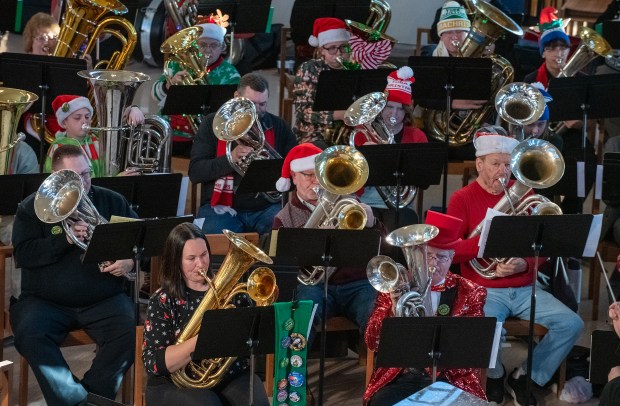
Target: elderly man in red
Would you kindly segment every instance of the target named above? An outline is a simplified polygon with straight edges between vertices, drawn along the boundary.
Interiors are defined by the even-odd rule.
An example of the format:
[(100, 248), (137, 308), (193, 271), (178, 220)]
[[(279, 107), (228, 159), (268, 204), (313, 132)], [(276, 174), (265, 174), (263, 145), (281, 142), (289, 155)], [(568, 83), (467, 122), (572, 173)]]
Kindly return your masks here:
[[(459, 236), (462, 220), (445, 214), (429, 211), (425, 223), (439, 228), (438, 236), (428, 242), (428, 267), (435, 267), (432, 277), (432, 286), (431, 297), (433, 310), (436, 316), (479, 317), (484, 316), (483, 310), (486, 298), (486, 289), (449, 271), (454, 255), (454, 248), (461, 240)], [(428, 370), (424, 371), (411, 368), (377, 368), (374, 372), (364, 395), (364, 402), (369, 405), (393, 405), (432, 383)], [(369, 349), (376, 351), (379, 345), (379, 339), (382, 323), (385, 318), (393, 316), (393, 305), (390, 293), (380, 293), (377, 297), (374, 310), (368, 322), (365, 337), (366, 343)], [(441, 371), (440, 380), (446, 380), (453, 385), (474, 395), (486, 400), (485, 392), (481, 385), (479, 369), (447, 369)]]

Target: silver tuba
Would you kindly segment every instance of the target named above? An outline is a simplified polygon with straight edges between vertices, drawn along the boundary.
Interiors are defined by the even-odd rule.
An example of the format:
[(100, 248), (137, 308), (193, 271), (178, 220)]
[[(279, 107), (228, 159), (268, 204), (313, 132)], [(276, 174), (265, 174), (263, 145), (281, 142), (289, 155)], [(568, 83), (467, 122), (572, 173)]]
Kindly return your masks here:
[(531, 85), (523, 82), (513, 82), (502, 87), (497, 93), (495, 99), (495, 107), (500, 117), (511, 125), (516, 126), (519, 130), (519, 134), (515, 134), (521, 142), (524, 138), (523, 131), (525, 126), (535, 122), (543, 115), (546, 105), (543, 95), (538, 89)]
[[(381, 118), (380, 114), (387, 104), (387, 95), (382, 92), (373, 92), (361, 97), (351, 104), (345, 113), (344, 121), (347, 126), (354, 127), (349, 138), (349, 142), (352, 147), (355, 147), (355, 140), (357, 135), (360, 134), (365, 138), (365, 142), (371, 142), (377, 144), (394, 144), (394, 137)], [(418, 192), (416, 186), (409, 186), (405, 185), (398, 188), (394, 186), (376, 186), (377, 191), (388, 207), (393, 208), (403, 208), (409, 205), (413, 200)]]
[(431, 299), (429, 294), (432, 276), (436, 268), (428, 266), (427, 251), (427, 243), (438, 235), (439, 231), (437, 227), (424, 224), (417, 224), (399, 228), (388, 235), (385, 240), (391, 245), (402, 248), (407, 264), (407, 268), (386, 255), (380, 255), (372, 258), (367, 267), (367, 276), (371, 285), (381, 293), (390, 293), (393, 301), (393, 313), (399, 317), (421, 317), (433, 315)]
[(94, 131), (99, 139), (100, 149), (99, 153), (104, 176), (114, 176), (121, 172), (129, 166), (135, 166), (142, 172), (164, 172), (170, 168), (170, 155), (172, 139), (170, 125), (166, 122), (153, 116), (146, 116), (144, 126), (131, 127), (123, 123), (123, 116), (126, 108), (130, 106), (138, 87), (144, 82), (150, 79), (148, 75), (141, 73), (122, 70), (92, 70), (88, 71), (80, 71), (78, 75), (90, 81), (94, 90), (96, 113), (99, 123), (99, 127), (86, 127), (86, 129)]
[(21, 115), (38, 99), (38, 96), (30, 92), (18, 89), (0, 87), (0, 175), (6, 175), (11, 173), (14, 149), (17, 144), (25, 139), (23, 132), (16, 135), (16, 130), (20, 120)]
[[(367, 221), (367, 216), (365, 211), (357, 200), (346, 196), (362, 188), (368, 177), (369, 171), (367, 161), (360, 152), (350, 146), (333, 146), (323, 151), (315, 160), (315, 173), (320, 186), (318, 203), (303, 228), (333, 227), (340, 229), (363, 229)], [(309, 269), (301, 268), (297, 278), (300, 283), (307, 285), (316, 285), (325, 279), (329, 279), (336, 268), (330, 268), (326, 270), (321, 266), (316, 266)]]
[[(219, 140), (226, 142), (226, 156), (231, 166), (239, 175), (244, 176), (249, 166), (254, 160), (271, 159), (281, 159), (280, 154), (265, 141), (265, 136), (256, 111), (254, 103), (249, 99), (242, 97), (236, 97), (229, 100), (220, 107), (214, 117), (212, 126), (214, 133)], [(247, 155), (239, 162), (235, 162), (232, 156), (232, 148), (238, 144), (252, 147), (253, 151)], [(281, 201), (281, 194), (276, 192), (263, 193), (267, 200), (274, 202)]]
[[(492, 209), (512, 215), (521, 215), (562, 214), (561, 209), (542, 195), (534, 194), (527, 196), (533, 188), (540, 189), (548, 188), (556, 184), (564, 174), (565, 164), (560, 152), (552, 143), (539, 139), (532, 138), (521, 142), (516, 146), (511, 155), (510, 166), (512, 172), (517, 179), (509, 189), (504, 187), (505, 195)], [(501, 258), (490, 259), (480, 258), (474, 258), (469, 262), (473, 269), (481, 276), (488, 279), (496, 278), (495, 271), (496, 265), (501, 262), (507, 263), (511, 259)], [(482, 222), (467, 236), (470, 238), (480, 234), (483, 226)], [(501, 180), (502, 185), (506, 184), (507, 180)]]

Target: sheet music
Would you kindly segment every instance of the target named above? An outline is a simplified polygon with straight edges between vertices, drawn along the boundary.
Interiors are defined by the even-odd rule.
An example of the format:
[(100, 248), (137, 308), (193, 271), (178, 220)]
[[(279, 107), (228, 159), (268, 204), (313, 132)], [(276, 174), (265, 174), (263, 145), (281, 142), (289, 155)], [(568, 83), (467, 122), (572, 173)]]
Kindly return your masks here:
[(585, 163), (583, 162), (578, 161), (577, 164), (577, 196), (583, 198), (585, 198)]
[(316, 312), (318, 305), (319, 304), (314, 304), (313, 307), (311, 315), (309, 321), (308, 327), (306, 333), (306, 337), (309, 337), (310, 331), (311, 330), (313, 326), (313, 322)]
[(503, 323), (499, 322), (496, 322), (496, 327), (493, 340), (493, 345), (491, 351), (491, 355), (489, 363), (489, 368), (494, 368), (496, 363), (499, 347), (501, 343), (501, 338), (503, 327)]
[(597, 200), (601, 200), (602, 198), (602, 187), (603, 169), (603, 165), (597, 165), (596, 175), (595, 186), (595, 199)]
[(183, 216), (185, 213), (185, 209), (187, 197), (189, 181), (189, 177), (186, 176), (182, 178), (181, 184), (177, 209), (177, 216)]
[(205, 218), (196, 218), (198, 219), (194, 219), (193, 224), (202, 229), (203, 224), (205, 220)]
[(596, 214), (598, 215), (593, 215), (593, 217), (590, 229), (584, 250), (582, 256), (585, 257), (594, 257), (597, 250), (598, 244), (600, 237), (602, 225), (602, 214)]
[(507, 215), (507, 214), (497, 210), (491, 208), (487, 208), (487, 212), (483, 221), (483, 226), (478, 244), (479, 248), (478, 252), (477, 257), (482, 258), (483, 256), (487, 240), (490, 229), (491, 220), (496, 216), (502, 215), (503, 216)]

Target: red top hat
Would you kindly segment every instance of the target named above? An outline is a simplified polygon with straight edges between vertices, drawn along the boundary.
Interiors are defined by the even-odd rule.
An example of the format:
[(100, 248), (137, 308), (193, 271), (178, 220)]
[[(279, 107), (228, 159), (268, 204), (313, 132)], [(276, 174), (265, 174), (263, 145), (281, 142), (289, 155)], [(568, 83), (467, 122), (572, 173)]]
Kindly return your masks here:
[(425, 224), (432, 225), (439, 229), (438, 235), (433, 239), (427, 242), (429, 246), (440, 249), (454, 249), (462, 240), (459, 236), (461, 231), (461, 227), (463, 222), (461, 219), (441, 213), (428, 210), (426, 217)]

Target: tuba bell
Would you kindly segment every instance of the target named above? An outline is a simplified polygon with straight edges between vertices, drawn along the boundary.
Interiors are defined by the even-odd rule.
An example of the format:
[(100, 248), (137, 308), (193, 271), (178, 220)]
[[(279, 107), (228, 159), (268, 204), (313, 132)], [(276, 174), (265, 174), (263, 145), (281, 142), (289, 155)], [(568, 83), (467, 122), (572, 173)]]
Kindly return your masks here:
[[(197, 335), (205, 312), (210, 310), (234, 307), (232, 303), (235, 295), (242, 293), (248, 293), (257, 304), (268, 305), (275, 301), (275, 294), (277, 290), (275, 276), (269, 268), (259, 268), (250, 275), (248, 284), (238, 283), (249, 267), (257, 261), (272, 264), (271, 258), (244, 238), (228, 230), (222, 231), (230, 241), (230, 247), (214, 279), (209, 278), (204, 271), (203, 276), (208, 282), (210, 287), (190, 319), (177, 338), (176, 344), (180, 344)], [(192, 362), (185, 367), (171, 374), (171, 379), (178, 387), (197, 388), (212, 388), (220, 382), (237, 357), (228, 358), (206, 359), (198, 363)]]
[(497, 93), (495, 99), (495, 107), (500, 117), (511, 125), (517, 126), (520, 130), (517, 139), (522, 141), (524, 137), (523, 131), (525, 126), (536, 122), (543, 114), (546, 107), (546, 103), (542, 94), (538, 89), (529, 84), (521, 82), (513, 82), (502, 87)]
[(429, 293), (431, 286), (432, 275), (436, 269), (428, 266), (427, 251), (427, 243), (438, 235), (439, 231), (437, 227), (424, 224), (417, 224), (399, 228), (388, 235), (385, 240), (391, 245), (402, 248), (408, 267), (403, 266), (389, 257), (382, 255), (372, 258), (367, 267), (367, 276), (371, 285), (381, 293), (390, 293), (393, 301), (393, 313), (399, 317), (423, 317), (433, 315), (431, 299)]
[(611, 58), (613, 54), (613, 50), (610, 44), (599, 34), (593, 29), (586, 27), (581, 27), (579, 32), (580, 44), (569, 60), (562, 66), (558, 77), (572, 77), (587, 65), (594, 59), (599, 56), (607, 59)]
[(4, 175), (11, 174), (12, 164), (14, 157), (14, 149), (17, 144), (25, 139), (25, 135), (22, 133), (16, 134), (16, 130), (21, 116), (39, 97), (33, 93), (19, 89), (0, 87), (0, 175)]

